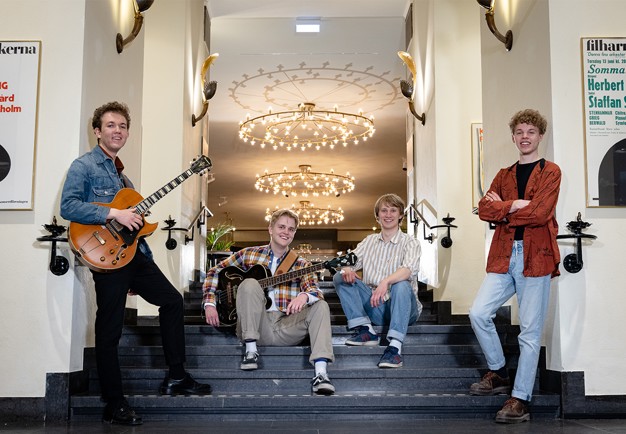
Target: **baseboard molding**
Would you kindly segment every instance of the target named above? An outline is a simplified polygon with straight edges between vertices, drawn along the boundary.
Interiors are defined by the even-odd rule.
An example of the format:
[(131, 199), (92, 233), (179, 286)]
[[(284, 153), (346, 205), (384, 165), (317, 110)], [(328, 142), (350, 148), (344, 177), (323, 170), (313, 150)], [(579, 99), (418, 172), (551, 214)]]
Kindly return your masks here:
[[(561, 395), (561, 418), (566, 419), (607, 418), (626, 418), (626, 395), (605, 395), (589, 396), (585, 395), (584, 372), (580, 371), (560, 372), (543, 369), (540, 376), (541, 380), (540, 386), (542, 390), (559, 394)], [(545, 363), (540, 362), (540, 366), (545, 366)], [(546, 349), (542, 347), (542, 353)]]
[(45, 398), (41, 397), (42, 398), (0, 398), (0, 423), (4, 424), (28, 422), (45, 422)]

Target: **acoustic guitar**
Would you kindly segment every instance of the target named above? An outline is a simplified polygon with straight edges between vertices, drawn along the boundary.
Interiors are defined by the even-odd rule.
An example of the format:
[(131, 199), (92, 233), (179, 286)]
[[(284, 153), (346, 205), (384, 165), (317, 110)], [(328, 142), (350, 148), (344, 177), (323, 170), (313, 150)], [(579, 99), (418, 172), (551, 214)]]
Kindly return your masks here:
[(271, 300), (268, 296), (266, 288), (275, 286), (323, 269), (330, 269), (342, 266), (347, 266), (354, 265), (357, 259), (354, 253), (347, 254), (333, 259), (296, 270), (273, 276), (268, 268), (260, 264), (256, 264), (246, 271), (236, 266), (230, 266), (221, 270), (218, 275), (218, 283), (215, 294), (216, 300), (216, 308), (221, 325), (226, 326), (232, 326), (236, 324), (237, 320), (236, 304), (237, 290), (242, 281), (248, 278), (252, 278), (256, 280), (264, 290), (266, 299), (266, 308), (271, 307)]
[[(143, 226), (136, 230), (131, 230), (113, 219), (101, 224), (90, 225), (74, 222), (70, 223), (68, 234), (69, 245), (81, 263), (95, 271), (102, 272), (109, 272), (122, 268), (132, 260), (136, 253), (139, 238), (151, 235), (157, 229), (158, 223), (149, 223), (143, 220)], [(199, 174), (211, 168), (212, 164), (209, 158), (203, 155), (195, 159), (188, 169), (145, 199), (136, 191), (130, 188), (122, 188), (110, 203), (95, 203), (102, 206), (119, 209), (135, 208), (135, 212), (143, 217), (148, 210), (158, 201), (194, 174)]]

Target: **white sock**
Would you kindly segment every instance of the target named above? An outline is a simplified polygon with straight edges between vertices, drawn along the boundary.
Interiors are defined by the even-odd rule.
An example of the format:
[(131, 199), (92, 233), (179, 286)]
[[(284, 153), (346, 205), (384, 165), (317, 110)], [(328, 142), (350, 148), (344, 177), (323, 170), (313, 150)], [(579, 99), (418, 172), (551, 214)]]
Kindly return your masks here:
[(376, 334), (376, 333), (371, 324), (367, 324), (364, 326), (367, 326), (370, 333), (374, 334), (375, 336)]
[(246, 349), (246, 353), (251, 352), (258, 352), (257, 349), (256, 341), (246, 341), (245, 343)]
[(327, 361), (325, 360), (316, 360), (314, 364), (315, 370), (315, 375), (323, 374), (326, 375), (327, 373)]
[(392, 338), (389, 344), (389, 346), (392, 346), (398, 349), (398, 354), (401, 354), (402, 344), (402, 342), (394, 338)]

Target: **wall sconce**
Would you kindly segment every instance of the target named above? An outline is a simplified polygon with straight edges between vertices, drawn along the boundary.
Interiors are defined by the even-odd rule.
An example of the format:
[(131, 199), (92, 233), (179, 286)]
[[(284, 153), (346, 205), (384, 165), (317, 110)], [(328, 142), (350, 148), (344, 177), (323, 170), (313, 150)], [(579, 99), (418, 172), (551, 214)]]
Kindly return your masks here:
[(409, 100), (408, 102), (410, 111), (417, 120), (421, 122), (422, 125), (425, 125), (425, 112), (420, 115), (415, 111), (414, 101), (417, 77), (416, 72), (417, 72), (415, 63), (411, 56), (407, 52), (399, 51), (398, 54), (401, 59), (406, 65), (411, 73), (412, 77), (412, 83), (405, 80), (400, 80), (400, 86), (402, 94)]
[(197, 116), (194, 114), (192, 114), (192, 127), (195, 127), (196, 123), (202, 119), (206, 115), (208, 107), (208, 101), (215, 95), (217, 87), (217, 82), (215, 81), (206, 82), (206, 75), (210, 66), (213, 62), (219, 55), (217, 52), (208, 56), (203, 63), (201, 70), (202, 92), (202, 103), (203, 105), (201, 113)]
[[(205, 206), (202, 206), (200, 210), (196, 215), (187, 228), (175, 228), (176, 222), (170, 215), (168, 219), (164, 220), (166, 227), (161, 229), (168, 232), (168, 238), (166, 241), (165, 245), (168, 250), (174, 250), (177, 246), (176, 240), (172, 238), (172, 231), (181, 231), (185, 232), (184, 243), (185, 245), (194, 240), (194, 224), (199, 229), (206, 224), (206, 219), (213, 217), (213, 213)], [(191, 238), (186, 234), (191, 230)]]
[(219, 207), (226, 205), (228, 202), (227, 197), (225, 196), (220, 196), (220, 202), (218, 204)]
[(424, 233), (422, 238), (432, 244), (435, 237), (432, 232), (428, 235), (426, 235), (426, 228), (430, 229), (447, 228), (447, 235), (441, 239), (441, 245), (445, 248), (450, 248), (453, 243), (450, 231), (451, 228), (457, 228), (457, 226), (451, 223), (456, 219), (448, 214), (448, 215), (442, 219), (444, 224), (440, 225), (429, 225), (424, 216), (417, 208), (414, 204), (410, 204), (404, 211), (408, 216), (410, 222), (415, 225), (419, 225), (420, 218), (424, 224), (423, 229)]
[(557, 235), (556, 239), (565, 239), (574, 238), (576, 241), (576, 253), (572, 253), (565, 256), (563, 260), (563, 265), (566, 270), (571, 273), (577, 273), (583, 268), (582, 249), (582, 238), (591, 239), (596, 239), (598, 236), (582, 233), (582, 230), (590, 226), (592, 224), (582, 220), (580, 211), (575, 221), (571, 221), (566, 224), (567, 229), (573, 234), (561, 235)]
[(486, 9), (485, 17), (489, 29), (496, 38), (504, 44), (507, 51), (511, 50), (513, 42), (513, 35), (511, 30), (507, 31), (504, 37), (498, 30), (495, 25), (494, 12), (495, 0), (477, 0), (478, 4), (482, 7)]
[(134, 23), (133, 27), (129, 36), (124, 39), (120, 33), (117, 33), (116, 38), (116, 46), (118, 54), (122, 52), (125, 46), (136, 38), (140, 31), (143, 23), (143, 17), (142, 12), (144, 12), (152, 6), (154, 0), (133, 0), (133, 5), (135, 10)]
[(44, 228), (51, 234), (42, 237), (38, 237), (36, 241), (51, 242), (51, 257), (49, 265), (50, 271), (55, 275), (60, 276), (66, 274), (69, 269), (69, 263), (68, 259), (60, 255), (57, 255), (56, 242), (67, 242), (69, 238), (60, 236), (68, 229), (66, 227), (57, 224), (56, 216), (54, 216), (51, 224), (43, 224)]

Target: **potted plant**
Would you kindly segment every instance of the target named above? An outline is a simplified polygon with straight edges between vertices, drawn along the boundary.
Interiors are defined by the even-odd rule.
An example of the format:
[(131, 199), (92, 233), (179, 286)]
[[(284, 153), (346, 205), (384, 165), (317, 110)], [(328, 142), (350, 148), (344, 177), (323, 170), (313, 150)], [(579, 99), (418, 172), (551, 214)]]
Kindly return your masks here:
[(208, 231), (206, 238), (207, 256), (207, 271), (211, 266), (215, 265), (216, 259), (223, 257), (230, 253), (230, 249), (234, 243), (232, 237), (222, 238), (235, 230), (235, 226), (225, 223), (219, 223)]

